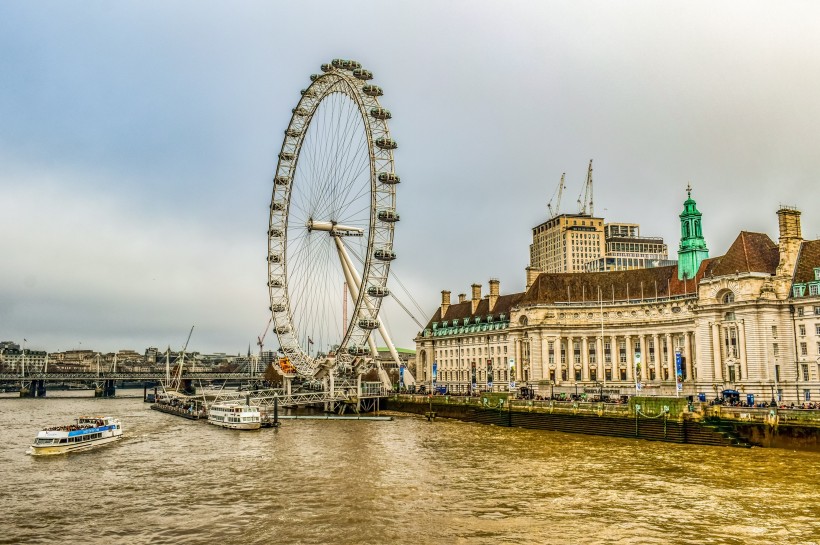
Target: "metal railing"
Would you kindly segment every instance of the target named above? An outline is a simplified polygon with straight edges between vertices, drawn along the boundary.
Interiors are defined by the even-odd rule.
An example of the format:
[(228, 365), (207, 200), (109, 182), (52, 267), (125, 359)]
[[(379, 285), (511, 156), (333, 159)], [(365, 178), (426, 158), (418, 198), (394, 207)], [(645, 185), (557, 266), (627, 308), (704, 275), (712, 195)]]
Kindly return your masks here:
[(490, 396), (461, 396), (439, 395), (432, 396), (408, 394), (398, 394), (390, 397), (391, 400), (420, 404), (425, 404), (459, 406), (472, 406), (490, 409), (499, 409), (520, 411), (553, 412), (578, 414), (613, 415), (626, 416), (631, 413), (628, 404), (578, 401), (538, 400), (525, 400), (519, 399), (507, 400)]
[(753, 422), (774, 423), (804, 424), (816, 426), (820, 426), (820, 409), (813, 409), (766, 407), (743, 407), (715, 405), (706, 407), (705, 414), (727, 420), (733, 420)]

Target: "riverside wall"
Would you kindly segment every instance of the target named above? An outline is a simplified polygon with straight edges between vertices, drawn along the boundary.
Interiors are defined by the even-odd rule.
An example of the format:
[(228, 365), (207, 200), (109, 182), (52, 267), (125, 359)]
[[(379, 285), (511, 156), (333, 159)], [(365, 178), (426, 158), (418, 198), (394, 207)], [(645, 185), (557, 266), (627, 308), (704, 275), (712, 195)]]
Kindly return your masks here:
[(440, 417), (500, 426), (649, 440), (705, 445), (746, 447), (753, 446), (808, 450), (820, 452), (820, 414), (816, 421), (805, 419), (799, 422), (785, 414), (771, 416), (769, 410), (763, 410), (752, 419), (749, 412), (722, 411), (703, 406), (691, 406), (684, 400), (677, 398), (631, 398), (629, 404), (619, 405), (596, 403), (508, 400), (498, 397), (477, 398), (436, 396), (432, 399), (421, 396), (391, 396), (382, 407), (391, 410), (423, 415), (433, 412), (436, 418)]

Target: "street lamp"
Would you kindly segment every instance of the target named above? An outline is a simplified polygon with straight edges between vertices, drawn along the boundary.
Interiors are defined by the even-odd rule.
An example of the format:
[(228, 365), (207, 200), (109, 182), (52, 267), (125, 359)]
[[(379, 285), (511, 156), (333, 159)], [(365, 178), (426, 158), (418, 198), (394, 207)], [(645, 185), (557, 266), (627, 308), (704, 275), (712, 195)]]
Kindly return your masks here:
[(594, 384), (599, 386), (599, 401), (603, 403), (603, 383), (597, 380), (595, 380)]
[(774, 385), (773, 381), (770, 385), (771, 393), (771, 398), (770, 407), (775, 407), (777, 404), (775, 398), (774, 389)]

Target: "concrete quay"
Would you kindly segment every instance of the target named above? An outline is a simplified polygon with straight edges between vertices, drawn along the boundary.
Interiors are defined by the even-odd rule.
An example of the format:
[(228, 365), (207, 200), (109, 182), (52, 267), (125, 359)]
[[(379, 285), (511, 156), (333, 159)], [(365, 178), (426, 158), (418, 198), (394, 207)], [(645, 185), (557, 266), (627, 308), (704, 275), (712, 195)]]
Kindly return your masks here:
[(746, 447), (754, 446), (816, 451), (820, 452), (820, 411), (800, 411), (802, 418), (798, 420), (794, 410), (711, 407), (705, 404), (691, 405), (683, 398), (632, 397), (627, 404), (517, 400), (508, 400), (500, 396), (463, 397), (457, 396), (427, 396), (395, 395), (387, 398), (383, 409), (425, 415), (433, 412), (435, 416), (500, 426), (543, 430), (702, 445)]

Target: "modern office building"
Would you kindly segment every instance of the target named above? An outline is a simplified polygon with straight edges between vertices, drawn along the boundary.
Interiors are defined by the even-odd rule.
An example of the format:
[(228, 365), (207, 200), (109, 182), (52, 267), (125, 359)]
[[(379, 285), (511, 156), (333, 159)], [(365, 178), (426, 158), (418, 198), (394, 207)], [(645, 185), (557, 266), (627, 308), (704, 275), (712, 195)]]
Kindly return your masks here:
[(550, 219), (532, 229), (533, 242), (530, 246), (530, 267), (542, 272), (555, 273), (570, 273), (584, 271), (587, 263), (603, 256), (605, 252), (604, 219), (586, 214), (561, 214)]
[(632, 269), (665, 266), (674, 264), (668, 257), (667, 247), (662, 237), (644, 237), (640, 235), (640, 225), (633, 223), (604, 223), (605, 254), (600, 257), (585, 264), (585, 271), (590, 272), (628, 270)]

